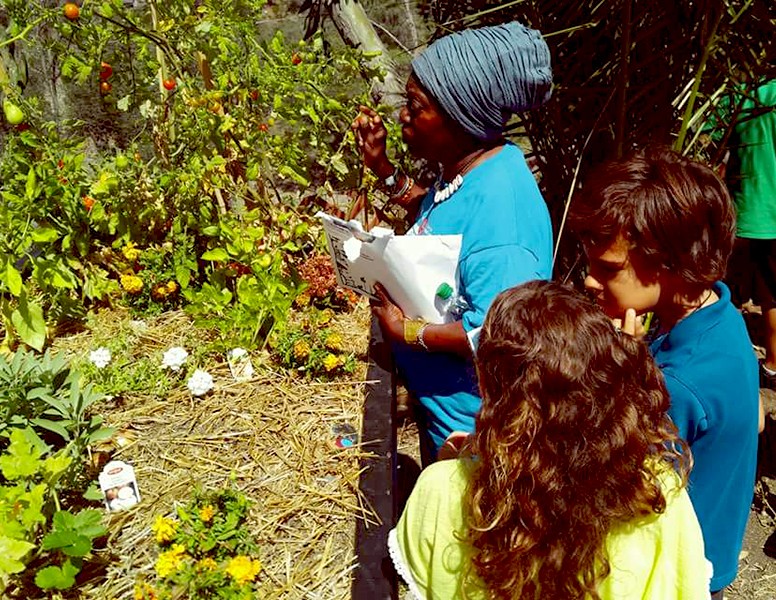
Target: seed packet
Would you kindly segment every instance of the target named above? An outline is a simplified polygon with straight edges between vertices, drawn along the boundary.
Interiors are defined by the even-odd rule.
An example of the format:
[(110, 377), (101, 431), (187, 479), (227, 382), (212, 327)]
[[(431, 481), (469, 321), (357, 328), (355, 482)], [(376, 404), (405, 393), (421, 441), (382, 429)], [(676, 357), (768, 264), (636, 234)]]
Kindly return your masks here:
[(248, 353), (245, 349), (237, 347), (227, 352), (227, 361), (233, 377), (236, 381), (246, 381), (252, 379), (254, 375), (254, 369)]
[(110, 512), (118, 512), (134, 506), (140, 502), (140, 495), (133, 467), (122, 461), (110, 461), (103, 469), (99, 476), (99, 482), (106, 507)]

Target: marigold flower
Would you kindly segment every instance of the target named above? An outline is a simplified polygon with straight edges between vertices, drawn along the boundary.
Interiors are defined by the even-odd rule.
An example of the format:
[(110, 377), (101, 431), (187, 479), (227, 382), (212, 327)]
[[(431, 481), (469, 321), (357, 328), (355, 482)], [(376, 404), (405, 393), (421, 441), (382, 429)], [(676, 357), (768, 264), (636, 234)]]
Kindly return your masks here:
[(261, 569), (261, 563), (257, 560), (253, 560), (249, 557), (245, 556), (236, 556), (230, 560), (226, 568), (226, 572), (240, 585), (254, 581)]
[(309, 357), (310, 351), (310, 346), (307, 341), (302, 339), (295, 342), (293, 348), (293, 355), (296, 360), (301, 362), (305, 360)]
[(302, 292), (295, 298), (294, 303), (298, 308), (302, 308), (306, 307), (310, 304), (311, 298), (309, 294), (305, 292)]
[(218, 563), (214, 559), (210, 557), (206, 557), (197, 562), (196, 568), (201, 571), (215, 571), (218, 567)]
[(155, 565), (155, 569), (159, 577), (165, 578), (174, 573), (179, 569), (188, 557), (185, 551), (185, 547), (180, 544), (174, 544), (171, 549), (160, 554)]
[(339, 358), (333, 354), (329, 353), (324, 357), (323, 361), (323, 365), (326, 371), (330, 372), (334, 370), (341, 365)]
[(200, 520), (204, 523), (209, 523), (212, 519), (216, 511), (213, 506), (208, 504), (204, 506), (200, 509), (199, 514)]
[(167, 297), (169, 293), (166, 284), (158, 284), (153, 287), (151, 291), (151, 295), (153, 299), (159, 301), (163, 301)]
[(157, 600), (156, 592), (152, 586), (146, 583), (141, 584), (143, 585), (136, 585), (134, 595), (134, 600)]
[(178, 524), (175, 520), (164, 517), (160, 515), (157, 515), (154, 523), (151, 528), (151, 529), (155, 536), (156, 541), (161, 544), (171, 541), (174, 537), (176, 533)]
[(329, 350), (333, 352), (342, 350), (343, 344), (343, 340), (341, 335), (336, 333), (332, 333), (326, 337), (324, 345)]
[(129, 274), (124, 274), (126, 275), (121, 275), (120, 279), (122, 288), (129, 294), (139, 294), (142, 290), (143, 286), (143, 282), (141, 278), (135, 275)]
[(128, 242), (122, 249), (122, 253), (127, 260), (134, 262), (141, 256), (141, 252), (132, 242)]

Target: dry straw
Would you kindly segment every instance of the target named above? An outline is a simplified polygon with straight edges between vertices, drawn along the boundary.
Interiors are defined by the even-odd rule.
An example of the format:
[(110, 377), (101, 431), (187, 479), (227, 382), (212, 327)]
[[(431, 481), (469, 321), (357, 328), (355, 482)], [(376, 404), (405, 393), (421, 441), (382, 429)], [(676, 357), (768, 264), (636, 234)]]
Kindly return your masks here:
[[(248, 526), (261, 548), (260, 598), (350, 598), (351, 575), (355, 566), (354, 534), (356, 518), (375, 524), (376, 516), (358, 489), (361, 460), (366, 454), (362, 444), (346, 449), (336, 448), (332, 426), (348, 422), (360, 432), (364, 387), (365, 364), (359, 364), (358, 377), (328, 382), (315, 382), (280, 372), (265, 360), (258, 360), (255, 378), (248, 382), (235, 383), (225, 362), (201, 364), (216, 380), (216, 389), (203, 398), (192, 398), (182, 382), (162, 400), (152, 395), (125, 394), (102, 412), (108, 423), (122, 431), (129, 442), (111, 456), (134, 464), (143, 500), (137, 508), (111, 517), (109, 542), (102, 552), (108, 566), (104, 574), (80, 589), (86, 598), (131, 599), (138, 579), (152, 579), (156, 548), (149, 528), (156, 514), (172, 514), (176, 503), (185, 502), (195, 488), (216, 489), (232, 483), (254, 502)], [(151, 322), (136, 337), (132, 352), (137, 357), (156, 353), (191, 340), (192, 325), (182, 313), (168, 313)], [(341, 334), (347, 346), (363, 357), (367, 344), (369, 310), (363, 305), (354, 314), (341, 316), (333, 325)], [(84, 333), (59, 340), (59, 348), (83, 356), (92, 342), (92, 334)], [(127, 335), (129, 319), (110, 316), (100, 326), (117, 328), (115, 335)]]

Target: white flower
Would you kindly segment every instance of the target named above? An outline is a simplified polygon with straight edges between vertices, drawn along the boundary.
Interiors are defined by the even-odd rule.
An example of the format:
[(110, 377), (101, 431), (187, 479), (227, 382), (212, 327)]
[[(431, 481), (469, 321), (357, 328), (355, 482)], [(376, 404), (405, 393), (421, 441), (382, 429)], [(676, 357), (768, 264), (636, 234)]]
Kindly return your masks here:
[(186, 360), (188, 356), (188, 352), (183, 347), (173, 347), (166, 351), (163, 356), (162, 368), (169, 368), (173, 371), (179, 371)]
[(99, 348), (90, 352), (90, 360), (97, 368), (101, 369), (107, 366), (110, 362), (112, 357), (110, 350), (104, 347)]
[(187, 385), (188, 388), (194, 396), (203, 396), (212, 389), (214, 384), (212, 376), (204, 370), (197, 369), (188, 380)]

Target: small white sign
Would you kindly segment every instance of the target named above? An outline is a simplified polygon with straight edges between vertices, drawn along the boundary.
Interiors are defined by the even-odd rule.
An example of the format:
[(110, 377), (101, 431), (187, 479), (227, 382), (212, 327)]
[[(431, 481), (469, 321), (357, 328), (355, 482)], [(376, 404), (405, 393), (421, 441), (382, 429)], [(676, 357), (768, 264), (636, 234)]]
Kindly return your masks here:
[(141, 499), (133, 467), (122, 461), (110, 461), (103, 469), (99, 476), (100, 488), (103, 494), (106, 507), (110, 512), (117, 512), (131, 507), (139, 503)]

